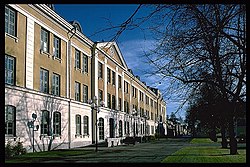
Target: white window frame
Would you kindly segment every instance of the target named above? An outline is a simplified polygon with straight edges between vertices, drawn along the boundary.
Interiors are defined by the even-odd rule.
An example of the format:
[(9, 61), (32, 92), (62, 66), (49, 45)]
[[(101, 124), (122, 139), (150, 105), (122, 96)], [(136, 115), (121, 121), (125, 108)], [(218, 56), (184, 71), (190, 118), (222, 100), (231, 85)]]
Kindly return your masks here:
[(44, 52), (49, 53), (49, 31), (48, 31), (45, 29), (41, 27), (41, 31), (40, 44), (40, 50)]
[(80, 60), (81, 55), (81, 52), (77, 49), (75, 49), (75, 67), (76, 69), (80, 69), (80, 64), (81, 64), (80, 62), (81, 58)]
[(80, 89), (81, 91), (80, 87), (80, 83), (76, 81), (75, 82), (75, 99), (76, 101), (80, 101)]
[(17, 19), (16, 15), (16, 11), (12, 9), (9, 7), (5, 6), (5, 33), (10, 34), (12, 36), (16, 37), (16, 19)]
[(53, 56), (58, 59), (61, 59), (61, 39), (55, 35), (54, 36), (53, 45), (54, 43), (53, 48)]
[(60, 75), (59, 75), (55, 73), (53, 73), (52, 82), (52, 94), (56, 96), (60, 96)]
[(88, 102), (88, 86), (83, 84), (83, 102), (86, 103)]
[(40, 69), (40, 91), (44, 93), (48, 93), (49, 91), (49, 71), (45, 69), (41, 68)]
[(5, 54), (5, 82), (6, 84), (15, 85), (15, 58), (11, 56)]
[(85, 115), (83, 118), (83, 135), (89, 135), (89, 117)]
[[(5, 135), (8, 136), (12, 136), (12, 137), (16, 136), (16, 107), (15, 107), (11, 105), (5, 105)], [(10, 129), (11, 133), (9, 133), (9, 131)]]

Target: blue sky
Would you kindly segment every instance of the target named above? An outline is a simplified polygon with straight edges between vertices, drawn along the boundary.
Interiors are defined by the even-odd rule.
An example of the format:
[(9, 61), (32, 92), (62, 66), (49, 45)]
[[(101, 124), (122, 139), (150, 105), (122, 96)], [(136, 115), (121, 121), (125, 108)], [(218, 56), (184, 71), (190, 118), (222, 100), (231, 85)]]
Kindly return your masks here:
[[(61, 16), (68, 21), (77, 20), (81, 25), (84, 35), (93, 41), (107, 41), (111, 39), (114, 34), (114, 30), (104, 32), (96, 34), (95, 33), (110, 26), (110, 22), (113, 25), (117, 25), (122, 23), (129, 18), (139, 5), (137, 4), (59, 4), (55, 4), (55, 11)], [(168, 83), (164, 83), (158, 84), (160, 82), (159, 77), (155, 76), (151, 76), (145, 75), (145, 71), (149, 70), (150, 68), (143, 57), (143, 52), (153, 48), (154, 40), (150, 32), (146, 31), (142, 31), (139, 29), (135, 29), (133, 30), (127, 30), (123, 32), (117, 41), (119, 47), (129, 68), (132, 69), (134, 74), (140, 76), (141, 80), (146, 82), (148, 86), (159, 88), (161, 92), (165, 92), (165, 88)], [(164, 99), (167, 103), (167, 113), (169, 116), (171, 112), (175, 112), (180, 102), (174, 99), (168, 100)], [(142, 9), (135, 15), (138, 17), (145, 15), (150, 9)], [(184, 118), (185, 114), (182, 109), (177, 115), (177, 117), (181, 116)], [(146, 27), (149, 26), (149, 23), (146, 23), (142, 26)]]

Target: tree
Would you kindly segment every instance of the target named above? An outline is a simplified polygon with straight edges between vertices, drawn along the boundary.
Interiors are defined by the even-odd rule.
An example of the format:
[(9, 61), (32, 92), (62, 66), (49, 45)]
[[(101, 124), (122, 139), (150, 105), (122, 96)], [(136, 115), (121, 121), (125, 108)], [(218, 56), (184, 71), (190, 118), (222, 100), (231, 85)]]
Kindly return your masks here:
[[(153, 67), (152, 74), (160, 74), (162, 78), (166, 78), (174, 84), (183, 85), (188, 98), (194, 95), (193, 91), (203, 83), (215, 87), (218, 92), (222, 95), (222, 99), (221, 104), (228, 118), (225, 123), (229, 123), (230, 145), (230, 154), (237, 154), (237, 144), (234, 131), (234, 119), (237, 112), (237, 104), (244, 104), (246, 100), (246, 4), (184, 4), (173, 5), (167, 4), (161, 4), (157, 5), (144, 5), (152, 11), (147, 16), (139, 18), (129, 18), (130, 22), (125, 22), (118, 27), (120, 35), (125, 29), (132, 29), (138, 27), (143, 23), (147, 21), (153, 21), (149, 28), (152, 32), (155, 38), (156, 43), (155, 48), (149, 52), (145, 53), (145, 56)], [(142, 8), (141, 5), (137, 8)]]
[(169, 77), (181, 83), (189, 86), (190, 93), (201, 84), (205, 83), (216, 88), (222, 95), (223, 99), (222, 103), (229, 117), (228, 121), (229, 125), (230, 143), (230, 154), (237, 154), (237, 144), (234, 132), (234, 119), (236, 111), (236, 103), (244, 103), (246, 99), (246, 37), (245, 35), (246, 29), (245, 5), (240, 4), (220, 5), (222, 4), (200, 5), (194, 5), (167, 5), (166, 10), (160, 10), (157, 15), (159, 19), (153, 19), (159, 23), (158, 27), (165, 22), (169, 22), (164, 30), (157, 29), (153, 29), (158, 36), (157, 41), (159, 41), (156, 48), (151, 53), (146, 55), (151, 64), (157, 69), (153, 73), (159, 73), (163, 76)]

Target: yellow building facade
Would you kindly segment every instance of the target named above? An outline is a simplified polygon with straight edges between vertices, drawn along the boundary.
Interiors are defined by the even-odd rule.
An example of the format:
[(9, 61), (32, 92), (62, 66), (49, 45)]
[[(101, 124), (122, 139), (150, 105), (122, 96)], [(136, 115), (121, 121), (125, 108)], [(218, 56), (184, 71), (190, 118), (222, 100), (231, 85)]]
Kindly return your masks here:
[[(9, 4), (5, 6), (5, 137), (6, 141), (22, 141), (27, 151), (42, 151), (61, 148), (69, 148), (80, 147), (92, 144), (96, 142), (96, 136), (98, 142), (106, 142), (108, 146), (121, 144), (122, 139), (128, 136), (136, 136), (155, 135), (155, 130), (158, 123), (162, 122), (165, 127), (166, 105), (159, 90), (149, 87), (129, 70), (121, 52), (118, 46), (115, 42), (94, 42), (89, 39), (82, 33), (81, 26), (77, 21), (68, 22), (54, 11), (52, 6), (41, 4), (37, 5), (19, 4)], [(98, 113), (91, 107), (90, 100), (96, 97), (98, 107), (103, 100), (104, 104), (98, 108)], [(97, 132), (95, 128), (96, 120), (98, 124)], [(28, 125), (29, 122), (33, 123), (33, 126)]]

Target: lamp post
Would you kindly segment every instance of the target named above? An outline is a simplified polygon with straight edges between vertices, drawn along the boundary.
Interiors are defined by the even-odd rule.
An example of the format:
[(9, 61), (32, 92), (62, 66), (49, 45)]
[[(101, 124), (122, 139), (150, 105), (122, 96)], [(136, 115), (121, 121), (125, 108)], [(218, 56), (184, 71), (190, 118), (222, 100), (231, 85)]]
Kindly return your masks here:
[(133, 108), (132, 112), (131, 116), (132, 114), (131, 119), (131, 125), (132, 123), (132, 117), (134, 118), (134, 122), (133, 126), (134, 124), (133, 129), (133, 133), (134, 143), (132, 144), (135, 144), (135, 139), (136, 135), (135, 134), (136, 132), (135, 127), (136, 129), (135, 124), (135, 117), (137, 113), (137, 111)]
[(104, 106), (104, 101), (101, 101), (99, 106), (97, 103), (97, 97), (95, 96), (94, 95), (93, 99), (89, 99), (89, 104), (91, 104), (91, 108), (93, 113), (95, 109), (96, 110), (95, 117), (96, 117), (95, 124), (96, 135), (95, 133), (96, 140), (95, 142), (96, 142), (95, 144), (96, 146), (95, 150), (97, 153), (98, 149), (98, 144), (97, 140), (98, 142), (97, 134), (98, 126), (97, 122), (98, 122), (97, 116), (97, 112), (98, 114), (100, 110), (101, 109), (99, 108)]
[(32, 128), (32, 133), (33, 131), (32, 136), (32, 143), (33, 153), (34, 151), (34, 131), (38, 131), (39, 127), (39, 125), (36, 125), (36, 129), (35, 130), (34, 123), (37, 117), (37, 114), (33, 113), (32, 116), (33, 120), (28, 121), (28, 123), (27, 124), (29, 128)]

